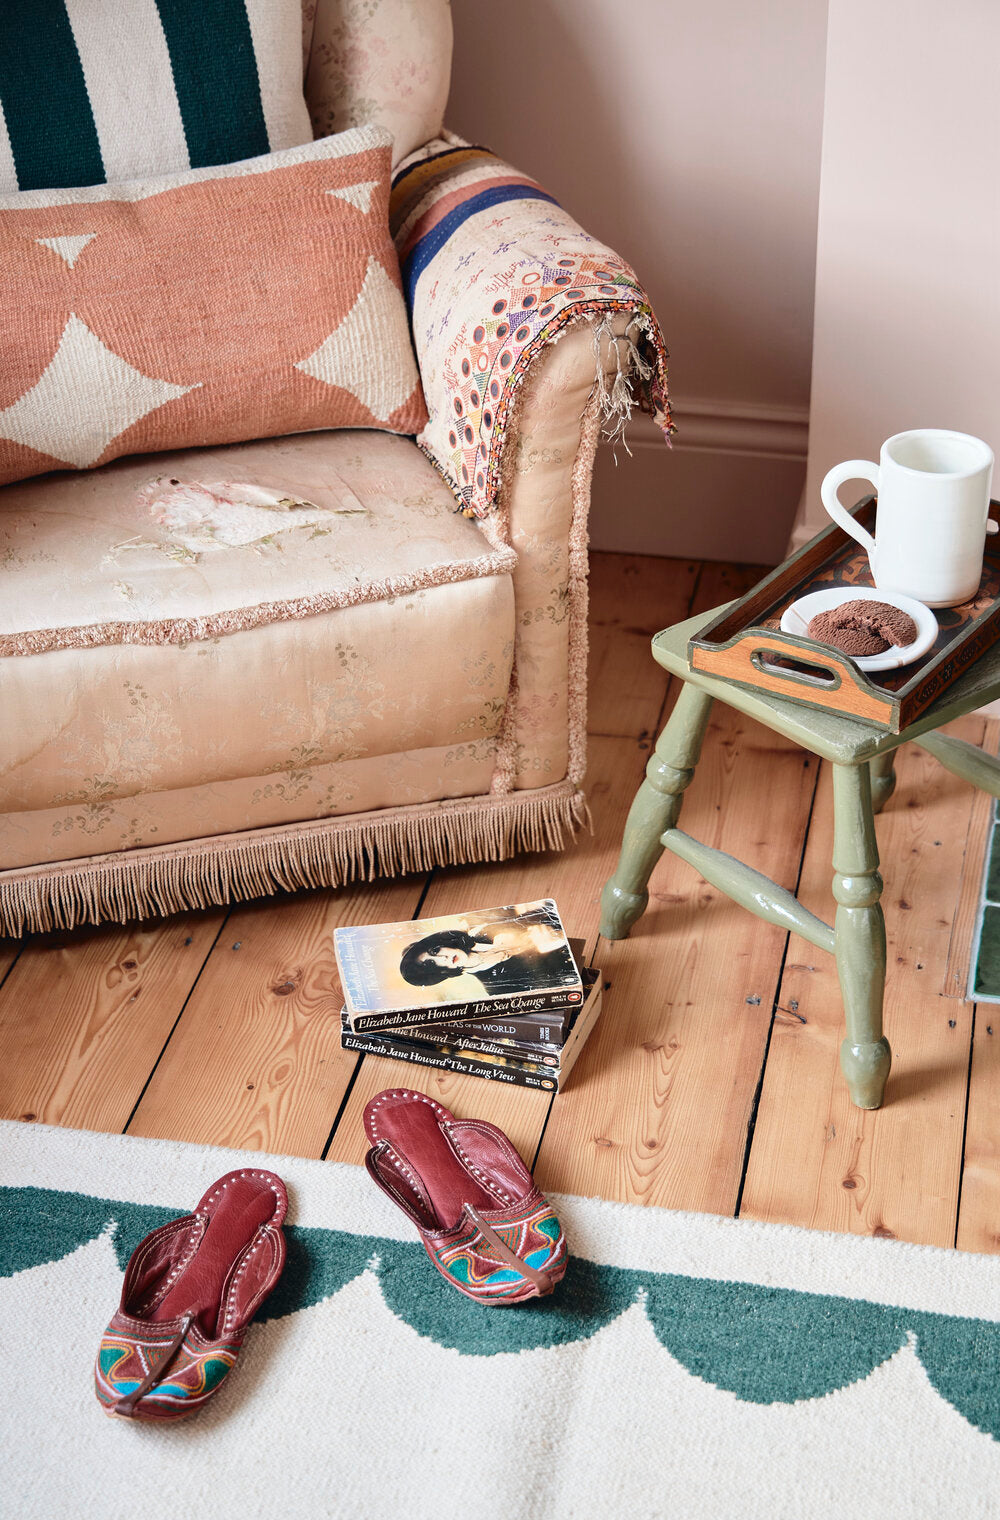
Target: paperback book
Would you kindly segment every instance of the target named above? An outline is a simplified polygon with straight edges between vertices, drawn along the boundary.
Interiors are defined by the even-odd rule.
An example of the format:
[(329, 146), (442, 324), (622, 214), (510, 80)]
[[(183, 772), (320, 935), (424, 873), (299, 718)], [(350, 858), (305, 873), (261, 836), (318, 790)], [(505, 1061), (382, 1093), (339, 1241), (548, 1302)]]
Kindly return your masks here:
[(513, 1042), (533, 1045), (558, 1047), (563, 1043), (571, 1020), (580, 1007), (579, 1001), (539, 1015), (489, 1017), (483, 1016), (463, 1022), (456, 1020), (445, 1025), (425, 1024), (410, 1026), (406, 1032), (417, 1038), (430, 1038), (450, 1041), (462, 1038), (474, 1028), (479, 1038), (499, 1043)]
[(498, 1022), (564, 1013), (583, 1004), (583, 985), (554, 901), (548, 899), (456, 915), (394, 924), (343, 926), (334, 930), (334, 946), (342, 984), (348, 1023), (352, 1033), (399, 1031), (417, 1026), (450, 1026), (469, 1020)]
[(509, 1038), (492, 1039), (470, 1032), (476, 1027), (473, 1020), (457, 1026), (415, 1026), (399, 1033), (408, 1038), (433, 1044), (467, 1048), (471, 1053), (480, 1052), (491, 1055), (511, 1057), (531, 1061), (541, 1065), (558, 1065), (561, 1045), (523, 1041)]
[(507, 1047), (503, 1054), (486, 1051), (469, 1043), (455, 1044), (414, 1039), (411, 1033), (355, 1033), (344, 1018), (341, 1044), (346, 1049), (466, 1075), (554, 1092), (562, 1090), (577, 1059), (601, 1012), (603, 996), (599, 972), (586, 972), (588, 990), (583, 1005), (576, 1010), (565, 1042), (557, 1056), (535, 1062), (517, 1047)]
[[(498, 1014), (464, 1022), (455, 1021), (446, 1025), (414, 1025), (406, 1030), (407, 1037), (438, 1043), (458, 1045), (464, 1044), (499, 1055), (511, 1054), (510, 1046), (531, 1051), (533, 1060), (557, 1056), (565, 1043), (568, 1030), (580, 1007), (579, 1003), (573, 1002), (541, 1014), (515, 1015)], [(582, 967), (585, 955), (585, 943), (583, 939), (569, 938), (569, 948), (577, 967)], [(585, 999), (593, 973), (584, 968), (580, 974)]]
[[(599, 973), (593, 968), (583, 968), (584, 1004), (572, 1011), (565, 1036), (557, 1043), (524, 1042), (513, 1040), (495, 1041), (479, 1037), (475, 1020), (456, 1026), (411, 1027), (403, 1031), (379, 1032), (356, 1035), (358, 1041), (380, 1040), (388, 1046), (435, 1051), (439, 1054), (451, 1052), (470, 1059), (509, 1062), (545, 1076), (562, 1068), (571, 1032), (575, 1035), (585, 1022), (591, 1003), (590, 994), (599, 979)], [(341, 1010), (342, 1034), (353, 1034), (345, 1010)]]

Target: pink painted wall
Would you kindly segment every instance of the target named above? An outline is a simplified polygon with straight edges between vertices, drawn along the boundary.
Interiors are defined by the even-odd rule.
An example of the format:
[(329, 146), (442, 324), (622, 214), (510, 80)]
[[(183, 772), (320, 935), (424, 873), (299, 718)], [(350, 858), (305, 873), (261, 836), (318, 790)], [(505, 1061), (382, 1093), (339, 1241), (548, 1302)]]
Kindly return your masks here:
[(1000, 459), (1000, 145), (995, 86), (1000, 43), (1000, 6), (990, 0), (831, 0), (819, 225), (810, 442), (806, 492), (795, 541), (802, 542), (827, 521), (819, 499), (820, 481), (834, 462), (855, 457), (877, 460), (880, 443), (896, 430), (937, 425), (985, 437)]
[(646, 283), (667, 335), (680, 435), (670, 454), (639, 423), (632, 429), (633, 458), (600, 459), (595, 483), (594, 536), (599, 545), (652, 552), (756, 558), (779, 557), (802, 486), (809, 387), (816, 218), (827, 0), (702, 0), (697, 6), (677, 0), (453, 0), (456, 41), (449, 123), (455, 131), (487, 144), (544, 183), (587, 228), (630, 259)]

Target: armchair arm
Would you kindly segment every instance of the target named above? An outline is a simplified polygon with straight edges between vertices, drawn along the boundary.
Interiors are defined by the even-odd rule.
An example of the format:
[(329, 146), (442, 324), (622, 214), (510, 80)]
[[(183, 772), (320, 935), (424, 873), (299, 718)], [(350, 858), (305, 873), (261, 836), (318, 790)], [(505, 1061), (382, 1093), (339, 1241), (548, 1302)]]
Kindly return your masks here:
[[(591, 370), (604, 426), (618, 436), (636, 403), (651, 413), (668, 435), (672, 430), (666, 388), (666, 349), (646, 295), (626, 262), (584, 232), (540, 185), (511, 168), (487, 150), (446, 135), (404, 160), (394, 178), (390, 215), (430, 419), (418, 441), (446, 476), (467, 516), (485, 517), (498, 499), (504, 472), (504, 450), (513, 425), (518, 393), (534, 360), (574, 323), (589, 323), (597, 338)], [(613, 383), (606, 385), (599, 338), (614, 339)]]
[(582, 230), (543, 189), (483, 149), (446, 136), (405, 159), (395, 177), (390, 214), (430, 417), (417, 441), (449, 481), (462, 510), (515, 547), (515, 661), (510, 695), (499, 745), (494, 789), (580, 786), (585, 766), (586, 698), (587, 536), (591, 470), (601, 428), (617, 437), (636, 404), (651, 412), (668, 436), (672, 430), (666, 392), (666, 352), (656, 318), (630, 266)]

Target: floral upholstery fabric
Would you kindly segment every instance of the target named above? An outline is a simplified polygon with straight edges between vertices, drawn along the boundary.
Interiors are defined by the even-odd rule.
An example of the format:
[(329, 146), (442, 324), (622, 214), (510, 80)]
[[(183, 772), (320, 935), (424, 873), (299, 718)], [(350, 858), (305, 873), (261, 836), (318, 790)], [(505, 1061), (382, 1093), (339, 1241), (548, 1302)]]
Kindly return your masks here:
[[(362, 871), (424, 869), (440, 861), (507, 858), (516, 849), (558, 848), (584, 818), (587, 516), (592, 462), (602, 424), (615, 430), (641, 401), (669, 428), (660, 332), (628, 266), (586, 236), (542, 189), (483, 150), (432, 168), (396, 197), (395, 242), (408, 264), (414, 339), (432, 421), (419, 442), (437, 469), (408, 440), (364, 433), (318, 434), (174, 456), (121, 460), (86, 479), (52, 476), (0, 492), (0, 698), (7, 721), (0, 734), (0, 890), (12, 930), (170, 910), (288, 886), (341, 882)], [(452, 47), (447, 0), (303, 0), (303, 38), (310, 109), (318, 135), (374, 119), (395, 135), (394, 163), (422, 164), (464, 144), (440, 130)], [(482, 357), (501, 391), (500, 415), (473, 392)], [(499, 332), (512, 301), (519, 307), (513, 348)], [(474, 438), (452, 429), (456, 398)], [(583, 276), (610, 289), (572, 297)], [(533, 282), (537, 273), (547, 298), (529, 304)]]
[[(365, 430), (316, 433), (223, 448), (134, 457), (77, 477), (58, 474), (4, 488), (0, 499), (0, 654), (25, 653), (83, 644), (185, 641), (298, 617), (436, 582), (497, 573), (513, 564), (513, 554), (495, 551), (482, 533), (457, 520), (452, 497), (439, 476), (408, 440)], [(174, 491), (170, 481), (259, 487), (267, 505), (253, 505), (250, 490), (242, 507)]]
[[(512, 693), (508, 735), (513, 786), (518, 789), (540, 787), (567, 776), (578, 784), (583, 780), (586, 761), (587, 524), (591, 472), (600, 418), (593, 401), (595, 359), (593, 331), (585, 325), (573, 328), (542, 354), (525, 383), (500, 504), (500, 517), (518, 560), (513, 573), (516, 607), (515, 653), (516, 679)], [(617, 355), (612, 341), (602, 342), (599, 363), (608, 385), (617, 371)]]
[(452, 24), (449, 0), (303, 0), (306, 98), (316, 137), (322, 137), (374, 121), (389, 130), (395, 140), (394, 164), (440, 132), (450, 81), (452, 42)]
[[(447, 489), (410, 441), (373, 433), (341, 432), (115, 464), (82, 479), (48, 478), (5, 491), (0, 519), (0, 579), (3, 583), (0, 673), (0, 807), (7, 816), (0, 869), (24, 863), (25, 814), (51, 814), (30, 853), (38, 859), (68, 858), (85, 832), (88, 852), (102, 849), (82, 823), (123, 802), (130, 821), (143, 817), (135, 799), (252, 778), (249, 826), (286, 818), (279, 805), (317, 767), (423, 751), (451, 753), (476, 745), (477, 762), (459, 783), (489, 789), (490, 749), (503, 721), (513, 653), (512, 555), (456, 513)], [(309, 499), (308, 509), (247, 508), (234, 542), (221, 541), (211, 522), (170, 518), (138, 489), (151, 470), (169, 478), (242, 477)], [(362, 794), (352, 782), (346, 809), (405, 800), (402, 794), (459, 795), (432, 791), (420, 764), (413, 788), (399, 763), (400, 796), (386, 797), (377, 780)], [(331, 779), (310, 792), (299, 818), (340, 811)]]
[(282, 767), (271, 772), (184, 788), (116, 796), (113, 780), (99, 776), (67, 778), (67, 788), (51, 807), (0, 814), (0, 870), (12, 870), (248, 831), (488, 794), (495, 766), (497, 741), (489, 737), (467, 737), (451, 744), (325, 764), (317, 762), (318, 745), (288, 744)]

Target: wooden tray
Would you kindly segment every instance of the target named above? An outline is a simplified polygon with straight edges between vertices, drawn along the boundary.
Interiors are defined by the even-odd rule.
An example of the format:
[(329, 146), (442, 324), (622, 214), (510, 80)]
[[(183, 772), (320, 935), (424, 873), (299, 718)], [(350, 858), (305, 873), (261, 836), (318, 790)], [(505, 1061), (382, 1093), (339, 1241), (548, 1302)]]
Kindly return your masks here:
[[(849, 656), (808, 638), (781, 632), (780, 615), (796, 598), (833, 585), (873, 587), (866, 551), (836, 524), (831, 524), (721, 615), (711, 620), (689, 640), (688, 651), (692, 667), (811, 707), (842, 713), (894, 733), (901, 732), (950, 686), (1000, 635), (1000, 535), (986, 536), (983, 577), (976, 597), (958, 607), (934, 609), (940, 632), (931, 649), (913, 664), (881, 672), (863, 672)], [(874, 530), (876, 498), (869, 494), (850, 511), (870, 531)], [(989, 515), (1000, 522), (1000, 503), (992, 501)]]

